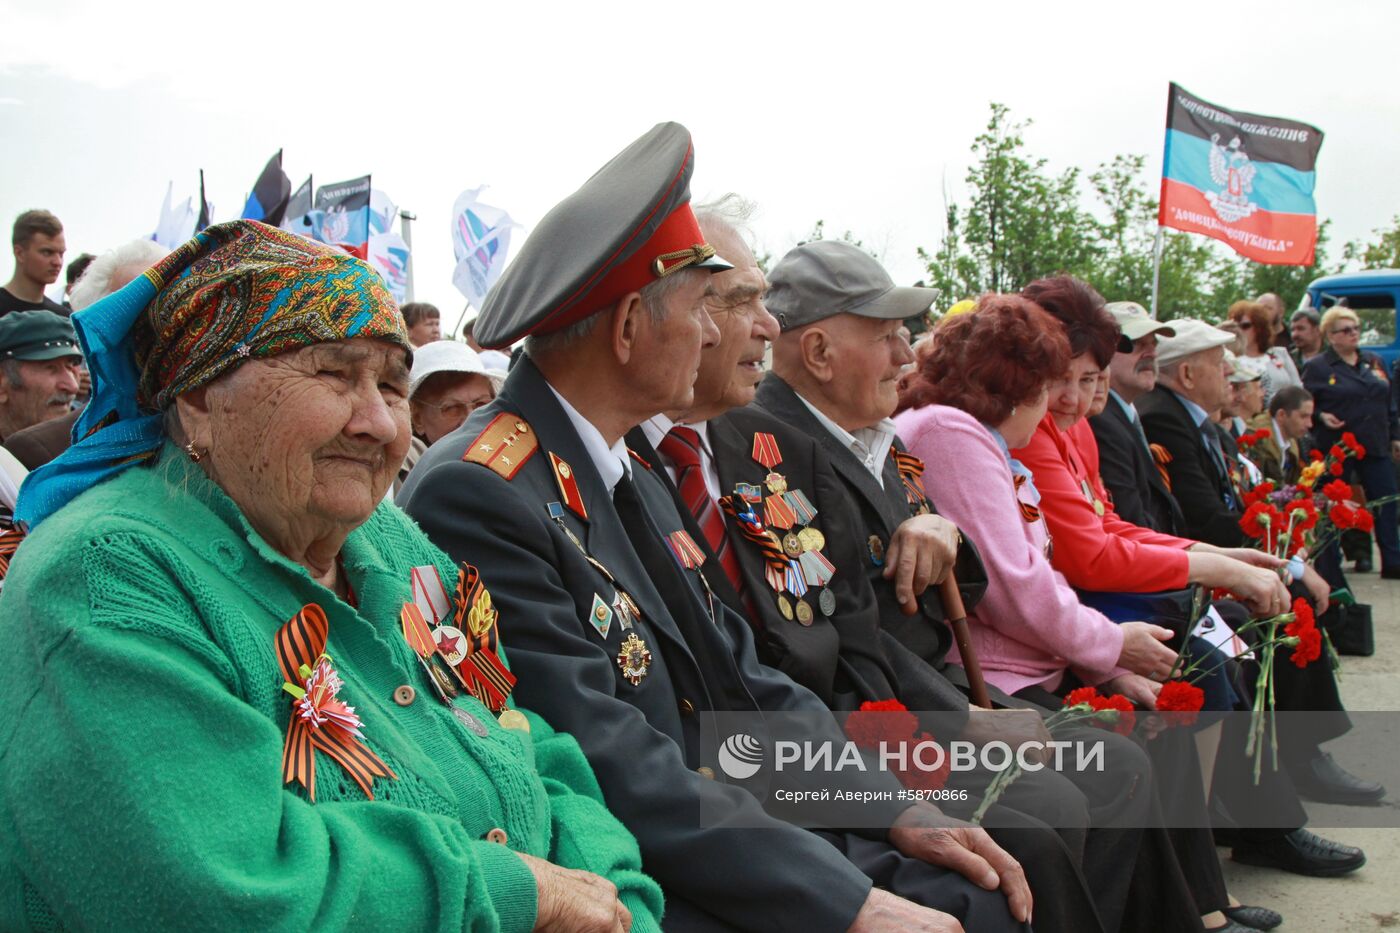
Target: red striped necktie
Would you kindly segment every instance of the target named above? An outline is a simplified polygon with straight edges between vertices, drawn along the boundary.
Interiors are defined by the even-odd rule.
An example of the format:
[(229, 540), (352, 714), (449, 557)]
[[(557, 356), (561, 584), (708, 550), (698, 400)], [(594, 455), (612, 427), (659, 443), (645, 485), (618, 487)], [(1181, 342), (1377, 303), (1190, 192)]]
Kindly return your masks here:
[(743, 593), (741, 573), (736, 556), (730, 546), (726, 533), (725, 520), (716, 502), (711, 496), (705, 480), (701, 456), (701, 443), (698, 433), (692, 428), (676, 424), (660, 441), (658, 451), (670, 460), (675, 469), (677, 487), (684, 504), (695, 518), (711, 549), (718, 557), (725, 574), (738, 592)]

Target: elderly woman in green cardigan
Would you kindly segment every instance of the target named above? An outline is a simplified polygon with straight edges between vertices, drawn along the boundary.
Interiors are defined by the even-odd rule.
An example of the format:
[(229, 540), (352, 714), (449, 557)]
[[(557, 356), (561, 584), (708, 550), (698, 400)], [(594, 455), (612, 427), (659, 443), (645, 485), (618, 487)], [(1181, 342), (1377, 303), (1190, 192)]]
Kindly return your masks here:
[(75, 432), (80, 442), (25, 482), (16, 514), (31, 529), (14, 557), (0, 600), (6, 650), (0, 653), (0, 928), (84, 927), (226, 929), (655, 930), (662, 910), (660, 889), (642, 873), (635, 840), (611, 815), (577, 743), (508, 702), (513, 680), (501, 654), (487, 580), (447, 560), (385, 496), (409, 443), (408, 344), (402, 318), (369, 266), (358, 259), (263, 225), (241, 221), (208, 228), (140, 278), (76, 318), (95, 390)]

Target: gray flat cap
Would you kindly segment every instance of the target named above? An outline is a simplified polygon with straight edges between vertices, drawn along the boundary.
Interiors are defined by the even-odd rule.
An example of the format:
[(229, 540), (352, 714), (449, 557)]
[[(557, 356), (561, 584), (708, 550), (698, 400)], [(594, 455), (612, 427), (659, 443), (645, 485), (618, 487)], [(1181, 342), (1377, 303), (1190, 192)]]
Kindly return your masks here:
[(932, 289), (897, 286), (879, 262), (856, 246), (839, 240), (822, 240), (803, 244), (788, 252), (769, 274), (769, 291), (764, 302), (785, 332), (842, 313), (881, 319), (905, 319), (923, 314), (931, 305), (936, 293)]

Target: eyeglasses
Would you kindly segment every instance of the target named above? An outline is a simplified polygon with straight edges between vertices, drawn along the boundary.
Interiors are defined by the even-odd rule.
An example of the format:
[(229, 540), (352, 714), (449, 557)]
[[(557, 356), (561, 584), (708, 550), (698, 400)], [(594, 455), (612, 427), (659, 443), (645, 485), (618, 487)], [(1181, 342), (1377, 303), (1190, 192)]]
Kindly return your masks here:
[(424, 407), (438, 411), (446, 418), (464, 420), (477, 409), (486, 405), (493, 400), (489, 397), (484, 397), (465, 402), (455, 400), (437, 404), (424, 402), (418, 402)]
[(1351, 325), (1334, 327), (1330, 333), (1333, 335), (1354, 334), (1359, 333), (1359, 328)]

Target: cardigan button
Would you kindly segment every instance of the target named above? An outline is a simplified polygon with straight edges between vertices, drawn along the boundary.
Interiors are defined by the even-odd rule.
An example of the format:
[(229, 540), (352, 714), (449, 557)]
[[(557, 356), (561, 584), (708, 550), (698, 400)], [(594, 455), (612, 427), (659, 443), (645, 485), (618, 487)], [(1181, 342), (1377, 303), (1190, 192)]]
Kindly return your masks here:
[(393, 699), (395, 703), (403, 707), (410, 706), (415, 700), (416, 696), (416, 692), (415, 688), (409, 685), (401, 685), (393, 692)]
[(492, 829), (487, 833), (485, 838), (489, 842), (502, 845), (508, 844), (508, 835), (504, 829), (498, 827)]
[(702, 777), (710, 780), (714, 780), (716, 776), (714, 770), (707, 766), (702, 766), (697, 769), (697, 773)]

